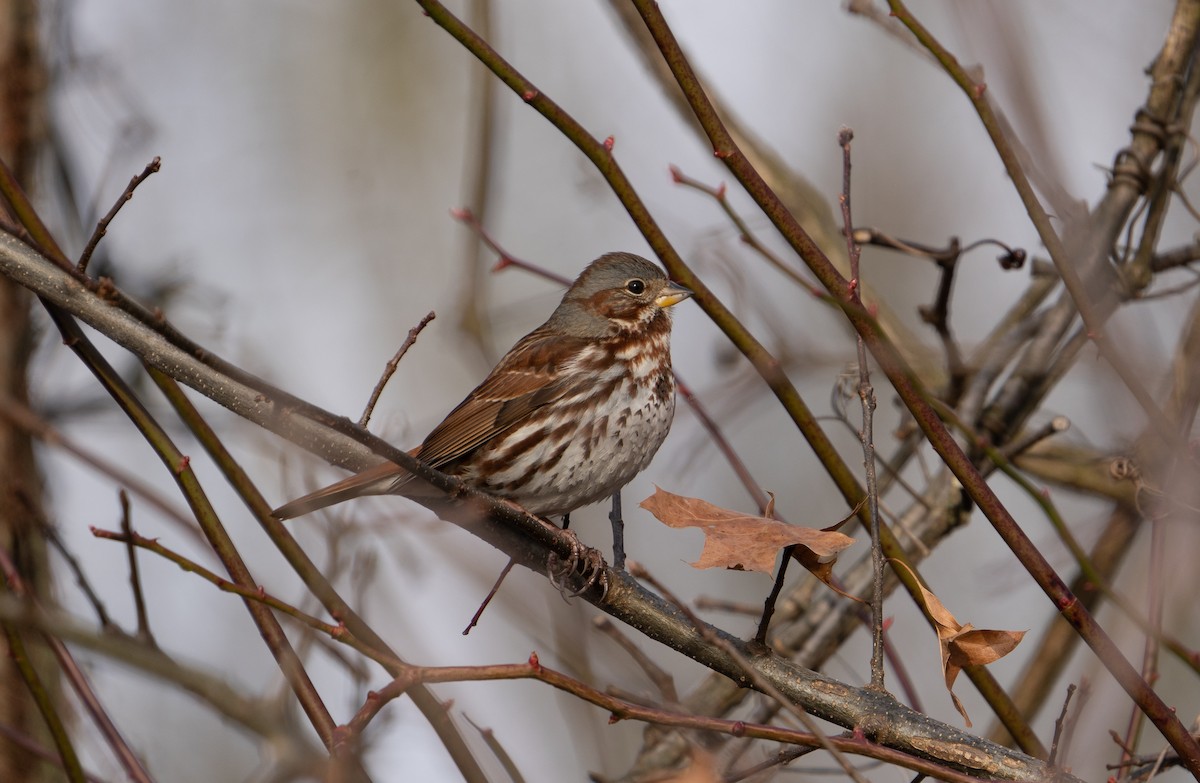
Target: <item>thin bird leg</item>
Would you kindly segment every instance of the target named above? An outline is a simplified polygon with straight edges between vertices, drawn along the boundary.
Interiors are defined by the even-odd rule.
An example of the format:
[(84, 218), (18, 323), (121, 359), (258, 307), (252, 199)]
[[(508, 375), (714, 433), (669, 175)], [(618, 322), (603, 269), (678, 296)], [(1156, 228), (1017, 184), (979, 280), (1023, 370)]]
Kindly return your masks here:
[(465, 637), (478, 623), (483, 613), (497, 593), (502, 583), (512, 569), (515, 564), (515, 560), (510, 558), (508, 562), (497, 578), (491, 590), (483, 600), (481, 604), (471, 619), (468, 625), (462, 632)]
[(612, 506), (609, 517), (613, 533), (613, 567), (618, 570), (624, 570), (625, 566), (624, 531), (620, 492), (619, 490), (612, 495)]

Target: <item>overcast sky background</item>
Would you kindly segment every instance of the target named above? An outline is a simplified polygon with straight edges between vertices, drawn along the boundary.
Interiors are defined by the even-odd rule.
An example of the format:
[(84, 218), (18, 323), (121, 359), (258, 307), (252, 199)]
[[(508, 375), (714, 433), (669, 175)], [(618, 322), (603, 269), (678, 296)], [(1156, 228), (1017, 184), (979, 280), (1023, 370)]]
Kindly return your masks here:
[[(100, 215), (154, 154), (164, 165), (138, 192), (104, 239), (120, 284), (133, 289), (167, 275), (186, 286), (166, 311), (183, 331), (246, 369), (330, 410), (357, 418), (385, 362), (427, 310), (439, 314), (404, 361), (379, 404), (372, 428), (401, 445), (412, 446), (487, 372), (491, 360), (550, 313), (562, 289), (513, 269), (488, 280), (485, 305), (493, 330), (482, 349), (457, 329), (468, 230), (452, 219), (472, 162), (473, 60), (410, 1), (152, 3), (106, 0), (64, 4), (53, 49), (63, 65), (53, 109), (84, 193)], [(1038, 252), (1037, 237), (967, 101), (938, 68), (837, 3), (667, 1), (662, 6), (701, 74), (756, 131), (835, 203), (841, 180), (838, 128), (855, 129), (855, 222), (929, 244), (992, 237)], [(838, 321), (745, 250), (713, 201), (671, 183), (668, 165), (713, 184), (732, 179), (666, 103), (604, 3), (495, 2), (492, 41), (507, 58), (598, 137), (615, 136), (614, 154), (680, 252), (775, 349), (787, 349), (792, 377), (819, 414), (853, 346)], [(982, 63), (989, 88), (1048, 170), (1077, 198), (1093, 202), (1148, 86), (1143, 73), (1160, 46), (1171, 6), (1167, 1), (963, 4), (931, 0), (912, 9), (966, 64)], [(481, 542), (417, 513), (397, 524), (405, 500), (388, 499), (355, 505), (357, 530), (342, 541), (350, 572), (376, 569), (361, 604), (368, 619), (411, 661), (432, 664), (514, 662), (535, 651), (551, 666), (650, 691), (624, 653), (590, 629), (591, 607), (565, 604), (544, 578), (516, 572), (473, 634), (459, 634), (506, 559)], [(570, 277), (608, 250), (650, 251), (599, 176), (574, 148), (518, 98), (498, 86), (496, 154), (488, 229), (513, 253)], [(791, 520), (823, 526), (847, 514), (779, 407), (693, 304), (676, 311), (675, 365), (710, 407), (753, 472)], [(618, 774), (633, 760), (642, 730), (531, 683), (478, 683), (437, 689), (476, 724), (493, 728), (529, 781), (558, 780), (563, 769)], [(758, 602), (770, 584), (762, 575), (694, 572), (699, 536), (664, 529), (636, 507), (654, 484), (750, 511), (750, 500), (682, 405), (673, 434), (652, 467), (625, 492), (629, 552), (684, 596), (706, 594)], [(165, 781), (242, 780), (270, 762), (192, 699), (96, 658), (92, 668), (123, 731)], [(168, 649), (257, 693), (279, 688), (274, 665), (237, 600), (147, 556), (143, 561), (155, 634)], [(940, 549), (923, 569), (960, 619), (985, 627), (1040, 630), (1050, 607), (981, 517)], [(72, 461), (52, 452), (46, 460), (58, 522), (118, 618), (132, 624), (123, 548), (91, 539), (87, 527), (117, 525), (116, 489)], [(397, 702), (372, 734), (371, 767), (377, 781), (454, 780), (458, 775), (415, 709)], [(1117, 445), (1141, 430), (1134, 408), (1090, 357), (1038, 420), (1068, 412), (1079, 439)], [(271, 499), (280, 503), (338, 474), (210, 405), (205, 407)], [(967, 257), (957, 282), (954, 327), (965, 343), (980, 338), (1028, 282), (1028, 271), (1002, 273), (989, 249)], [(274, 594), (297, 596), (298, 584), (190, 440), (180, 433), (258, 577)], [(903, 597), (889, 602), (895, 633), (932, 715), (959, 724), (940, 683), (935, 641)], [(122, 416), (112, 413), (65, 421), (69, 434), (169, 489), (169, 478)], [(893, 255), (867, 253), (863, 274), (918, 331), (917, 306), (933, 298), (933, 267)], [(1183, 305), (1167, 303), (1125, 313), (1119, 322), (1146, 373), (1162, 371)], [(69, 353), (50, 340), (42, 355), (39, 392), (68, 395), (91, 388)], [(365, 695), (318, 653), (312, 669), (336, 719), (347, 720)], [(1071, 676), (1087, 671), (1098, 691), (1080, 738), (1124, 727), (1125, 713), (1106, 710), (1111, 685), (1086, 655)], [(852, 644), (826, 671), (855, 684), (867, 678), (866, 647)], [(1006, 494), (1065, 574), (1070, 564), (1026, 500)], [(178, 531), (134, 503), (137, 529), (187, 551)], [(604, 508), (572, 516), (586, 542), (608, 545)], [(1110, 748), (1077, 746), (1076, 771), (1097, 776)], [(311, 552), (328, 551), (319, 518), (294, 523)], [(672, 653), (654, 652), (687, 685), (704, 672)], [(1099, 524), (1106, 511), (1062, 497), (1073, 517)], [(776, 246), (767, 224), (734, 186), (730, 197)], [(881, 449), (895, 422), (890, 396), (881, 395)], [(986, 712), (967, 683), (957, 690), (984, 729)], [(829, 424), (851, 465), (860, 462), (853, 437)], [(119, 777), (104, 750), (93, 748), (89, 763), (102, 774)], [(1025, 663), (1020, 650), (994, 668), (1003, 682)], [(1167, 230), (1184, 242), (1195, 226), (1175, 216)], [(752, 630), (751, 620), (713, 617), (736, 634)], [(85, 612), (76, 592), (63, 582), (63, 602)], [(1051, 715), (1037, 726), (1049, 738)]]

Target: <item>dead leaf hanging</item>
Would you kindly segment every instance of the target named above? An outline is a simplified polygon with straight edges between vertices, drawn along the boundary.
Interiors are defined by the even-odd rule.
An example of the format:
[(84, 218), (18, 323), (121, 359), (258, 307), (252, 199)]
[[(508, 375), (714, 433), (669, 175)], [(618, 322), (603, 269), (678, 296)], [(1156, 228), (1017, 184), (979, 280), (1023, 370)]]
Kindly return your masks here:
[(933, 592), (916, 580), (920, 589), (921, 605), (927, 617), (933, 622), (938, 638), (945, 683), (956, 709), (964, 719), (966, 726), (970, 728), (972, 723), (964, 707), (953, 691), (953, 685), (962, 668), (969, 665), (987, 665), (1001, 658), (1016, 648), (1026, 631), (1013, 631), (978, 629), (969, 624), (960, 624)]
[(786, 523), (765, 517), (750, 515), (722, 508), (703, 500), (677, 495), (656, 487), (655, 493), (640, 504), (664, 524), (676, 528), (697, 528), (705, 532), (705, 544), (699, 560), (691, 565), (697, 568), (721, 567), (738, 570), (749, 570), (772, 574), (779, 550), (794, 545), (800, 550), (797, 559), (810, 569), (821, 568), (826, 574), (825, 582), (838, 553), (852, 544), (854, 539), (833, 530), (819, 530)]

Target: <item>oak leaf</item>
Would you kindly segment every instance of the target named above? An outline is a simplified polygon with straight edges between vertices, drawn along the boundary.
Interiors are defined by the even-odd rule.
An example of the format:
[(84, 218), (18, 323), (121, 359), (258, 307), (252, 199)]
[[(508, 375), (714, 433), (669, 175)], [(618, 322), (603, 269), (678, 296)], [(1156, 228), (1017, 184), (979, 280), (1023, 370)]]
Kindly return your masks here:
[(823, 569), (828, 575), (838, 553), (852, 544), (854, 539), (833, 530), (819, 530), (790, 524), (766, 517), (745, 514), (720, 507), (703, 500), (677, 495), (656, 487), (655, 493), (639, 504), (666, 525), (676, 528), (699, 528), (705, 533), (705, 543), (699, 560), (691, 565), (697, 568), (723, 567), (728, 569), (760, 571), (771, 575), (779, 551), (788, 546), (797, 546), (797, 559), (820, 576), (815, 569)]

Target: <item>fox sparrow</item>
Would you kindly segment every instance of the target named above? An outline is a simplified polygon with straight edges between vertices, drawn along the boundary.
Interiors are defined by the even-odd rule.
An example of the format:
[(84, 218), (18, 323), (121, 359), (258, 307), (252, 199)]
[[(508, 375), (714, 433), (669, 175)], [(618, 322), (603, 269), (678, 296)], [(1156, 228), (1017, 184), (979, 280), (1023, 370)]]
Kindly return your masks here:
[[(670, 356), (671, 307), (692, 293), (671, 283), (657, 265), (629, 253), (609, 253), (592, 262), (578, 277), (548, 320), (516, 343), (485, 379), (429, 435), (413, 454), (434, 468), (453, 475), (492, 495), (513, 501), (535, 515), (558, 516), (615, 494), (649, 463), (667, 435), (674, 414), (675, 388)], [(403, 493), (412, 475), (392, 463), (383, 463), (283, 506), (272, 513), (279, 519), (289, 519), (357, 496)]]

